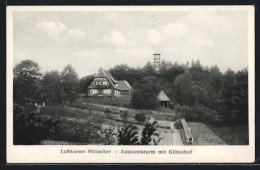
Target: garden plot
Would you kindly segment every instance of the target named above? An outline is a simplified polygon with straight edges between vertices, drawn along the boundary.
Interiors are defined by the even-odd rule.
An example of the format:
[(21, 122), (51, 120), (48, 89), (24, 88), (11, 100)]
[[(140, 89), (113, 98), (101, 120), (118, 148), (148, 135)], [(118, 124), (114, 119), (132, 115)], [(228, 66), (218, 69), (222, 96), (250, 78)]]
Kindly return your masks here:
[(194, 138), (194, 142), (193, 145), (226, 145), (226, 143), (212, 131), (208, 128), (205, 124), (197, 122), (187, 122), (191, 130), (191, 132)]

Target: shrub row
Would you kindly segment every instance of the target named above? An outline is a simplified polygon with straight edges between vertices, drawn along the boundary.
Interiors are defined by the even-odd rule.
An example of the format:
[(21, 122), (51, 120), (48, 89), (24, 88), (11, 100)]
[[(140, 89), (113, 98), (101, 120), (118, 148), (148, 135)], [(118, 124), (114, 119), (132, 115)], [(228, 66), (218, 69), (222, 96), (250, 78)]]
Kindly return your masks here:
[(78, 97), (77, 102), (83, 103), (81, 102), (87, 103), (91, 103), (107, 105), (120, 107), (124, 107), (129, 108), (131, 105), (131, 96), (123, 97), (117, 98), (119, 97), (108, 97), (104, 96), (102, 97), (85, 97), (79, 98)]

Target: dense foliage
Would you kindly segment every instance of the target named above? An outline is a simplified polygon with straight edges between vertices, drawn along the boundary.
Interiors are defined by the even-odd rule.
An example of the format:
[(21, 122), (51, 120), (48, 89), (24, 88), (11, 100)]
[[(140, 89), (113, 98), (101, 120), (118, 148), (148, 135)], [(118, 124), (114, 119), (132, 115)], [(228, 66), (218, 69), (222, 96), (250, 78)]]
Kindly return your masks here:
[(149, 62), (142, 68), (131, 68), (126, 65), (118, 65), (109, 70), (116, 79), (125, 79), (133, 86), (134, 90), (132, 101), (132, 107), (139, 109), (153, 109), (158, 107), (158, 102), (156, 97), (162, 89), (177, 107), (179, 118), (185, 118), (197, 121), (204, 121), (228, 123), (247, 123), (248, 119), (248, 70), (245, 69), (235, 72), (229, 69), (226, 72), (222, 73), (217, 66), (207, 67), (202, 66), (199, 60), (183, 65), (176, 63), (172, 64), (163, 60), (161, 64), (160, 72), (156, 72), (153, 68), (152, 64)]
[(49, 71), (51, 72), (46, 72), (44, 76), (43, 75), (42, 86), (42, 92), (46, 103), (62, 103), (62, 86), (61, 77), (58, 71)]
[(134, 108), (139, 109), (153, 109), (157, 107), (158, 107), (158, 101), (156, 93), (157, 92), (153, 89), (156, 87), (153, 87), (155, 82), (156, 81), (154, 77), (148, 77), (141, 79), (136, 85), (135, 83), (133, 95), (131, 101), (132, 104)]
[(47, 138), (48, 137), (55, 135), (60, 131), (60, 118), (58, 117), (54, 117), (50, 118), (46, 117), (42, 117), (36, 116), (36, 115), (35, 111), (28, 109), (29, 108), (25, 109), (24, 108), (17, 105), (14, 105), (14, 121), (13, 125), (14, 129), (14, 138), (13, 143), (16, 145), (23, 145), (40, 144), (40, 141)]
[(86, 94), (87, 94), (87, 89), (90, 84), (94, 78), (94, 75), (90, 75), (88, 76), (87, 76), (80, 78), (79, 83), (79, 90), (78, 88), (79, 93)]
[(62, 91), (62, 97), (64, 100), (65, 101), (70, 102), (74, 102), (76, 99), (78, 95), (78, 75), (74, 69), (71, 65), (69, 65), (65, 67), (63, 71), (62, 70), (60, 77), (61, 75)]
[(35, 62), (30, 60), (25, 60), (15, 66), (13, 74), (14, 74), (13, 82), (14, 96), (14, 102), (23, 105), (31, 105), (35, 102), (38, 101), (42, 101), (42, 98), (40, 90), (41, 90), (41, 83), (40, 83), (42, 76), (39, 65)]
[(143, 111), (141, 111), (135, 115), (135, 120), (142, 123), (145, 122), (146, 118), (146, 113)]
[(33, 105), (36, 103), (40, 103), (44, 102), (50, 104), (66, 102), (74, 102), (78, 95), (78, 82), (79, 84), (78, 76), (76, 72), (71, 65), (66, 66), (62, 72), (54, 71), (46, 72), (43, 76), (40, 72), (40, 68), (37, 62), (29, 60), (25, 60), (15, 66), (14, 71), (14, 76), (13, 80), (14, 86), (14, 103), (21, 104), (19, 105), (26, 106)]

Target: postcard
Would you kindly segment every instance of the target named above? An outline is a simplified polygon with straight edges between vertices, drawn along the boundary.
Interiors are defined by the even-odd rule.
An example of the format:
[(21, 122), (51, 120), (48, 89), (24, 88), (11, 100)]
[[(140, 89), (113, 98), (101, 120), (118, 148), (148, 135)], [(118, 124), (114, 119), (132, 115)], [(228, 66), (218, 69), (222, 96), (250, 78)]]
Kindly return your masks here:
[(254, 6), (57, 6), (8, 6), (7, 11), (7, 152), (7, 163), (204, 163), (246, 163), (255, 162), (255, 54)]

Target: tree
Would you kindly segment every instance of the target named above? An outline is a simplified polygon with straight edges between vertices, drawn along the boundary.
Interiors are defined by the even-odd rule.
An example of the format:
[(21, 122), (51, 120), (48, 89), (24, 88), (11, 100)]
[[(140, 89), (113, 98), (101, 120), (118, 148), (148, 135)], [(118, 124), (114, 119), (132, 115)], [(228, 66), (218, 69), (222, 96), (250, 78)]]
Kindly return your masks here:
[(236, 121), (243, 122), (247, 122), (248, 114), (248, 74), (247, 69), (245, 69), (236, 73), (230, 69), (225, 72), (225, 73), (223, 77), (223, 88), (221, 92), (221, 96), (223, 105), (221, 111), (222, 116), (224, 120), (228, 122), (228, 121), (233, 120), (234, 124)]
[(153, 109), (157, 107), (158, 107), (157, 91), (158, 91), (157, 87), (155, 86), (155, 82), (157, 79), (156, 77), (152, 76), (147, 76), (149, 77), (145, 77), (135, 84), (134, 89), (133, 95), (131, 101), (133, 107), (137, 109)]
[(163, 75), (167, 72), (168, 69), (168, 66), (165, 60), (163, 59), (160, 64), (160, 73), (158, 74)]
[(186, 74), (180, 75), (177, 77), (174, 83), (175, 85), (174, 96), (176, 101), (181, 104), (191, 105), (192, 102), (190, 97), (189, 94), (188, 89), (190, 89), (194, 84), (194, 83), (191, 78), (191, 77), (187, 72)]
[(247, 122), (248, 120), (248, 71), (247, 69), (243, 69), (243, 70), (237, 72), (235, 78), (236, 76), (236, 84), (235, 88), (237, 92), (237, 100), (235, 101), (236, 103), (237, 109), (238, 111), (236, 115), (238, 119), (242, 120), (243, 122)]
[(78, 88), (79, 92), (79, 93), (83, 93), (87, 94), (88, 87), (94, 78), (94, 75), (89, 75), (87, 76), (86, 76), (80, 79), (79, 82), (79, 90)]
[(160, 77), (166, 81), (170, 83), (174, 82), (177, 76), (181, 75), (181, 74), (185, 73), (185, 66), (183, 65), (179, 65), (178, 63), (174, 63), (174, 65), (172, 65), (169, 63), (165, 62), (165, 64), (162, 63), (162, 67), (166, 67), (162, 69), (160, 73)]
[(42, 85), (42, 91), (45, 101), (51, 103), (61, 103), (62, 101), (62, 90), (61, 77), (58, 71), (52, 71), (45, 73), (45, 75), (43, 76)]
[(23, 105), (27, 105), (27, 104), (31, 105), (35, 102), (43, 100), (40, 91), (41, 90), (40, 81), (42, 76), (40, 72), (40, 69), (39, 64), (31, 60), (24, 60), (15, 66), (14, 71), (13, 85), (14, 93), (14, 102)]
[(135, 81), (142, 78), (142, 73), (141, 69), (137, 68), (136, 69), (134, 68), (130, 68), (128, 65), (124, 64), (120, 64), (122, 65), (117, 65), (108, 71), (113, 75), (113, 76), (115, 79), (120, 80), (127, 80), (130, 84), (134, 84)]
[(67, 102), (71, 102), (75, 101), (77, 97), (78, 85), (78, 75), (71, 65), (67, 65), (69, 66), (66, 66), (61, 74), (62, 90), (62, 96), (63, 100)]
[(155, 76), (156, 74), (156, 72), (153, 66), (150, 61), (143, 67), (143, 75), (146, 76)]

